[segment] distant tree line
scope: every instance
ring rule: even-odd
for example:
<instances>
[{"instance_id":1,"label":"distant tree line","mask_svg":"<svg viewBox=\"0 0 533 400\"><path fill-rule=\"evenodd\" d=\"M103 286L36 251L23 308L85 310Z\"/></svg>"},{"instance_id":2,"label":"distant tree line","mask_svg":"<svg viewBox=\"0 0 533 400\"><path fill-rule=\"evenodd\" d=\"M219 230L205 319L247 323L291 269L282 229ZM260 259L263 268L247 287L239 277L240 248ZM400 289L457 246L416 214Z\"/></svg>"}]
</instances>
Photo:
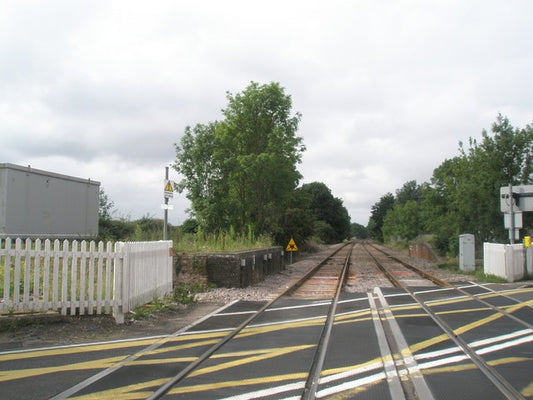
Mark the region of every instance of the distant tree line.
<instances>
[{"instance_id":1,"label":"distant tree line","mask_svg":"<svg viewBox=\"0 0 533 400\"><path fill-rule=\"evenodd\" d=\"M533 125L528 125L524 128L514 128L508 119L500 114L492 125L491 133L483 129L480 141L470 138L467 145L459 142L459 155L443 162L433 172L430 182L419 184L415 181L408 181L394 194L386 193L372 206L367 231L371 238L383 242L402 240L408 241L424 235L430 237L441 254L458 254L458 236L463 233L474 234L478 243L489 241L504 242L508 241L508 231L504 229L503 218L500 208L499 190L501 186L531 184L533 169ZM524 226L529 230L533 225L532 213L524 213Z\"/></svg>"},{"instance_id":2,"label":"distant tree line","mask_svg":"<svg viewBox=\"0 0 533 400\"><path fill-rule=\"evenodd\" d=\"M305 149L302 138L297 135L301 114L292 112L292 99L278 83L260 84L253 82L242 92L235 94L227 93L228 106L222 110L223 120L187 126L180 142L175 144L176 160L172 167L184 178L176 185L176 190L185 192L191 203L190 216L180 227L181 232L188 234L224 235L228 234L251 237L269 236L276 244L285 245L292 236L300 246L311 238L324 243L335 243L351 237L350 217L341 199L334 196L325 184L318 182L299 185L302 176L297 169ZM138 229L152 228L147 217L133 223L113 220L109 214L113 204L102 191L100 209L100 231L102 236L118 239L125 235L130 236ZM151 221L158 226L159 221Z\"/></svg>"},{"instance_id":3,"label":"distant tree line","mask_svg":"<svg viewBox=\"0 0 533 400\"><path fill-rule=\"evenodd\" d=\"M100 188L99 205L99 229L98 240L109 241L130 240L134 241L147 240L159 240L162 238L163 220L152 217L147 215L133 221L125 218L112 218L115 212L114 203L106 193L103 188ZM177 228L170 226L171 231Z\"/></svg>"}]
</instances>

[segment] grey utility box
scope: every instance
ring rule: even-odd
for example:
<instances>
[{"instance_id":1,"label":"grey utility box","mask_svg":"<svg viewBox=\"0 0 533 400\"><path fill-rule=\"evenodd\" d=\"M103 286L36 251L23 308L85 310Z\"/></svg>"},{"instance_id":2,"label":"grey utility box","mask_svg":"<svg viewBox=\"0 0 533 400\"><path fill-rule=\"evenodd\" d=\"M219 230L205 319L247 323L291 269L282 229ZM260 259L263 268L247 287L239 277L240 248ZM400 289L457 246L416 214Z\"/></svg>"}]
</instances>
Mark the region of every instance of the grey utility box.
<instances>
[{"instance_id":1,"label":"grey utility box","mask_svg":"<svg viewBox=\"0 0 533 400\"><path fill-rule=\"evenodd\" d=\"M89 179L84 179L6 163L0 163L0 238L78 238L89 238L97 236L98 229L99 193L100 183Z\"/></svg>"},{"instance_id":2,"label":"grey utility box","mask_svg":"<svg viewBox=\"0 0 533 400\"><path fill-rule=\"evenodd\" d=\"M461 271L475 271L475 238L473 234L463 234L459 236L459 267Z\"/></svg>"}]
</instances>

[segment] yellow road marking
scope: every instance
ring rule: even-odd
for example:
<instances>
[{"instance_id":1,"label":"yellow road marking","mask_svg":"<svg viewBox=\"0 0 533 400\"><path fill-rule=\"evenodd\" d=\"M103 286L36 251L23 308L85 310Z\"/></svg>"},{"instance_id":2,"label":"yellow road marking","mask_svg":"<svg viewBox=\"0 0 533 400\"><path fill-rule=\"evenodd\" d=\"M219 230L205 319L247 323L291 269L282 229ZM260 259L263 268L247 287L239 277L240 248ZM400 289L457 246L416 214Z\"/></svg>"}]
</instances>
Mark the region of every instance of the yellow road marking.
<instances>
[{"instance_id":1,"label":"yellow road marking","mask_svg":"<svg viewBox=\"0 0 533 400\"><path fill-rule=\"evenodd\" d=\"M301 345L297 346L287 347L282 348L270 349L262 354L252 356L244 358L240 358L236 360L219 364L209 367L201 368L191 373L189 376L193 377L210 373L221 370L224 370L233 367L265 360L271 358L273 358L295 352L304 350L315 346L317 345Z\"/></svg>"},{"instance_id":2,"label":"yellow road marking","mask_svg":"<svg viewBox=\"0 0 533 400\"><path fill-rule=\"evenodd\" d=\"M299 372L301 373L296 373L281 375L256 378L252 378L240 380L228 381L206 384L197 385L191 386L177 387L168 392L170 394L175 394L199 392L208 390L212 390L231 387L240 387L270 383L284 382L302 380L307 378L307 372Z\"/></svg>"},{"instance_id":3,"label":"yellow road marking","mask_svg":"<svg viewBox=\"0 0 533 400\"><path fill-rule=\"evenodd\" d=\"M105 351L111 349L115 349L133 347L148 346L162 339L149 339L147 340L143 340L128 342L116 342L112 343L81 346L77 347L55 348L17 353L13 353L0 355L0 362L16 360L20 360L32 358L74 354L101 351Z\"/></svg>"},{"instance_id":4,"label":"yellow road marking","mask_svg":"<svg viewBox=\"0 0 533 400\"><path fill-rule=\"evenodd\" d=\"M533 382L532 382L522 390L521 393L523 395L526 397L532 397L533 395Z\"/></svg>"},{"instance_id":5,"label":"yellow road marking","mask_svg":"<svg viewBox=\"0 0 533 400\"><path fill-rule=\"evenodd\" d=\"M144 347L149 346L155 343L159 343L164 344L179 341L192 341L207 338L213 338L226 336L228 331L215 332L187 335L182 335L174 337L168 337L152 339L146 339L118 342L113 342L90 345L72 346L47 349L17 353L0 354L0 362L27 359L41 357L46 357L60 355L68 355L80 353L86 353L100 351L114 350L123 348Z\"/></svg>"},{"instance_id":6,"label":"yellow road marking","mask_svg":"<svg viewBox=\"0 0 533 400\"><path fill-rule=\"evenodd\" d=\"M46 374L69 371L95 369L101 369L111 367L115 365L128 356L124 355L125 356L120 356L77 363L65 365L60 365L49 367L34 368L5 371L0 372L0 382L3 382L11 380L27 378Z\"/></svg>"},{"instance_id":7,"label":"yellow road marking","mask_svg":"<svg viewBox=\"0 0 533 400\"><path fill-rule=\"evenodd\" d=\"M227 331L213 332L179 336L168 338L151 339L129 342L109 343L78 347L40 350L34 352L7 354L0 356L0 361L5 361L39 357L81 353L150 345L159 341L168 342L188 341L179 345L156 349L142 355L153 355L215 343L217 337L227 336ZM303 350L315 345L303 345L290 347L218 354L214 358L246 357L238 360L230 361L211 367L202 368L190 375L195 376L212 373L224 369L258 362L265 359L276 357ZM128 356L124 355L79 363L49 367L0 372L0 381L6 381L71 370L77 370L105 368L114 366ZM324 316L297 322L288 322L279 324L248 328L236 337L240 338L284 330L318 325L323 322ZM112 398L121 399L145 398L148 394L144 389L153 386L159 386L158 381L167 381L163 379L124 387L112 390ZM494 321L504 316L496 312L488 316L457 328L454 332L459 335ZM147 360L135 360L127 365L151 365L164 363L189 362L197 357L178 357L165 359ZM370 320L370 310L363 310L338 317L337 323L349 323ZM413 353L449 339L447 335L443 334L410 346L409 350ZM295 374L253 379L248 381L267 382L278 382L284 379L294 379ZM453 371L468 367L476 368L472 365L468 366L457 365L452 367L444 367L425 370L425 373L432 373ZM533 300L510 306L501 307L511 313L525 307L533 305ZM446 314L485 311L490 308L478 308L461 310L441 311L436 314ZM456 303L462 301L471 300L467 298L448 300L430 304L430 306ZM350 370L353 366L323 371L322 376ZM417 305L390 307L394 311L416 309L421 307ZM526 358L509 358L499 362L509 363L530 360ZM394 318L425 316L427 314L412 314L398 315ZM528 393L533 391L533 383L523 390ZM382 359L378 357L361 365L375 362ZM101 398L103 392L94 397L82 397L87 399L94 398ZM515 293L528 292L533 290L516 290ZM499 294L487 294L485 297L493 297ZM209 340L194 341L201 339Z\"/></svg>"}]
</instances>

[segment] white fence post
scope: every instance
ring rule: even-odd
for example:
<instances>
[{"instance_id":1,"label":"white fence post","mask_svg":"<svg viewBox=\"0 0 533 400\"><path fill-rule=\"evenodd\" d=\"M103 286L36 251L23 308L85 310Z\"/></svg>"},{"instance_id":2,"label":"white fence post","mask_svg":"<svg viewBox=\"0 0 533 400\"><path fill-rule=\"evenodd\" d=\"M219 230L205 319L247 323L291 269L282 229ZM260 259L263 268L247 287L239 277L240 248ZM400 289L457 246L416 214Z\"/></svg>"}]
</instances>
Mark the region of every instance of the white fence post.
<instances>
[{"instance_id":1,"label":"white fence post","mask_svg":"<svg viewBox=\"0 0 533 400\"><path fill-rule=\"evenodd\" d=\"M120 324L124 323L124 305L127 300L127 293L125 289L123 274L124 274L124 268L125 258L123 250L124 244L121 242L116 242L114 248L114 270L113 293L114 305L113 312L116 322Z\"/></svg>"},{"instance_id":2,"label":"white fence post","mask_svg":"<svg viewBox=\"0 0 533 400\"><path fill-rule=\"evenodd\" d=\"M79 305L77 293L78 273L78 258L79 254L78 249L78 240L73 240L71 248L72 255L71 268L70 291L70 305L69 303L70 311L70 315L72 316L76 314L76 309ZM81 285L80 287L80 293L81 291Z\"/></svg>"}]
</instances>

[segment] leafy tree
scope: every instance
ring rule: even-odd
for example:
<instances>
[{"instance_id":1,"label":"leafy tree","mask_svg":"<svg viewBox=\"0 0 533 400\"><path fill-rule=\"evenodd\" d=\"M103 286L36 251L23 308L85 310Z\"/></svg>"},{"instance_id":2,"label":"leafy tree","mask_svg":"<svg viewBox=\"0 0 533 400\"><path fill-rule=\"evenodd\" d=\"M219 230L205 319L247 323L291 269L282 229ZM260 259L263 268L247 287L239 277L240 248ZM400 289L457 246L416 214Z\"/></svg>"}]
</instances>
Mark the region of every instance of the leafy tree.
<instances>
[{"instance_id":1,"label":"leafy tree","mask_svg":"<svg viewBox=\"0 0 533 400\"><path fill-rule=\"evenodd\" d=\"M315 218L310 207L311 201L311 195L300 188L297 188L290 197L281 222L281 230L275 236L275 242L282 244L288 243L291 237L301 246L305 244L307 239L313 235L315 223Z\"/></svg>"},{"instance_id":2,"label":"leafy tree","mask_svg":"<svg viewBox=\"0 0 533 400\"><path fill-rule=\"evenodd\" d=\"M257 235L265 233L275 234L281 230L282 220L289 200L301 177L296 167L305 148L300 137L296 135L301 114L291 114L292 99L277 82L263 85L252 82L242 93L235 94L227 93L228 105L222 112L225 119L205 125L197 124L193 130L186 128L181 144L176 146L177 159L174 168L185 177L178 186L179 190L187 189L187 196L191 201L193 215L197 218L201 228L207 232L223 231L232 228L238 233L245 233L251 230Z\"/></svg>"},{"instance_id":3,"label":"leafy tree","mask_svg":"<svg viewBox=\"0 0 533 400\"><path fill-rule=\"evenodd\" d=\"M182 223L181 227L181 231L184 233L194 234L197 233L198 229L198 223L196 219L192 218L188 218Z\"/></svg>"},{"instance_id":4,"label":"leafy tree","mask_svg":"<svg viewBox=\"0 0 533 400\"><path fill-rule=\"evenodd\" d=\"M515 128L510 124L508 119L500 114L492 126L492 135L483 130L482 139L479 143L470 137L468 149L460 143L460 150L461 156L453 171L456 178L455 193L452 193L460 231L472 233L481 241L497 240L502 241L507 236L502 223L502 216L499 206L499 188L510 183L514 185L529 183L532 172L533 142L533 128L529 125L524 129Z\"/></svg>"},{"instance_id":5,"label":"leafy tree","mask_svg":"<svg viewBox=\"0 0 533 400\"><path fill-rule=\"evenodd\" d=\"M315 234L326 243L334 243L344 240L350 236L350 218L348 213L343 204L342 200L333 196L330 189L323 183L317 182L313 182L302 186L301 190L309 194L311 199L310 208L315 220Z\"/></svg>"},{"instance_id":6,"label":"leafy tree","mask_svg":"<svg viewBox=\"0 0 533 400\"><path fill-rule=\"evenodd\" d=\"M382 242L384 241L382 230L383 225L385 217L388 211L394 207L395 199L392 193L388 193L381 197L379 201L372 206L371 210L371 214L367 228L369 234L372 239Z\"/></svg>"},{"instance_id":7,"label":"leafy tree","mask_svg":"<svg viewBox=\"0 0 533 400\"><path fill-rule=\"evenodd\" d=\"M369 227L372 237L379 239L380 232L387 238L398 237L409 239L420 233L430 233L434 235L436 248L442 253L450 252L456 255L458 244L458 235L462 233L473 233L478 243L486 241L506 241L507 233L504 229L499 204L499 188L510 183L514 185L530 183L533 170L533 126L527 125L524 129L514 128L506 117L500 114L492 125L491 132L483 130L481 140L470 138L467 145L459 144L459 156L446 160L434 170L431 182L418 186L415 181L410 181L397 191L393 209L390 211L390 196L382 199L373 207ZM533 225L533 215L525 214L525 223Z\"/></svg>"},{"instance_id":8,"label":"leafy tree","mask_svg":"<svg viewBox=\"0 0 533 400\"><path fill-rule=\"evenodd\" d=\"M469 138L468 147L461 143L459 149L460 155L452 159L446 160L435 170L424 196L423 219L426 223L426 230L435 234L436 248L443 252L457 253L458 235L462 233L473 233L478 243L486 241L507 241L507 233L504 229L499 204L499 188L510 183L514 185L530 183L532 168L533 129L530 124L523 129L514 128L506 117L500 114L492 125L491 134L483 129L481 141ZM531 216L526 214L526 222Z\"/></svg>"},{"instance_id":9,"label":"leafy tree","mask_svg":"<svg viewBox=\"0 0 533 400\"><path fill-rule=\"evenodd\" d=\"M434 170L433 177L431 183L425 183L422 187L422 192L420 206L420 221L424 228L424 233L432 233L434 238L433 240L435 248L442 255L455 248L454 241L459 232L458 223L455 216L454 206L450 200L449 193L450 186L454 180L452 175L447 172L455 160L445 160L440 167Z\"/></svg>"},{"instance_id":10,"label":"leafy tree","mask_svg":"<svg viewBox=\"0 0 533 400\"><path fill-rule=\"evenodd\" d=\"M119 240L123 239L129 235L133 234L135 229L131 223L121 220L113 220L112 218L114 203L106 193L103 188L100 188L99 197L99 225L98 240Z\"/></svg>"},{"instance_id":11,"label":"leafy tree","mask_svg":"<svg viewBox=\"0 0 533 400\"><path fill-rule=\"evenodd\" d=\"M418 202L414 200L408 200L402 204L396 204L393 209L389 210L385 216L382 230L385 241L390 241L396 238L406 240L411 240L417 237L421 233L420 214Z\"/></svg>"},{"instance_id":12,"label":"leafy tree","mask_svg":"<svg viewBox=\"0 0 533 400\"><path fill-rule=\"evenodd\" d=\"M177 160L173 167L185 177L177 186L178 191L187 190L187 197L191 200L193 214L206 231L214 231L218 228L226 225L224 218L225 201L227 197L227 188L221 164L215 156L218 146L216 135L217 122L212 122L206 125L198 124L192 129L186 126L180 145L176 145Z\"/></svg>"},{"instance_id":13,"label":"leafy tree","mask_svg":"<svg viewBox=\"0 0 533 400\"><path fill-rule=\"evenodd\" d=\"M383 222L382 231L383 237L385 241L394 240L410 240L415 238L424 232L424 225L421 216L421 207L424 191L424 185L418 185L416 181L412 180L405 183L401 188L396 191L393 208L386 213Z\"/></svg>"},{"instance_id":14,"label":"leafy tree","mask_svg":"<svg viewBox=\"0 0 533 400\"><path fill-rule=\"evenodd\" d=\"M111 219L112 212L113 206L114 208L114 203L105 192L103 187L101 187L99 191L99 218L102 219L107 220Z\"/></svg>"},{"instance_id":15,"label":"leafy tree","mask_svg":"<svg viewBox=\"0 0 533 400\"><path fill-rule=\"evenodd\" d=\"M367 228L364 226L360 224L356 223L352 223L351 226L351 236L360 239L366 239L368 236Z\"/></svg>"},{"instance_id":16,"label":"leafy tree","mask_svg":"<svg viewBox=\"0 0 533 400\"><path fill-rule=\"evenodd\" d=\"M412 180L405 183L402 188L397 190L395 198L395 204L400 204L402 205L411 200L417 202L421 199L421 187L417 184L416 180Z\"/></svg>"}]
</instances>

